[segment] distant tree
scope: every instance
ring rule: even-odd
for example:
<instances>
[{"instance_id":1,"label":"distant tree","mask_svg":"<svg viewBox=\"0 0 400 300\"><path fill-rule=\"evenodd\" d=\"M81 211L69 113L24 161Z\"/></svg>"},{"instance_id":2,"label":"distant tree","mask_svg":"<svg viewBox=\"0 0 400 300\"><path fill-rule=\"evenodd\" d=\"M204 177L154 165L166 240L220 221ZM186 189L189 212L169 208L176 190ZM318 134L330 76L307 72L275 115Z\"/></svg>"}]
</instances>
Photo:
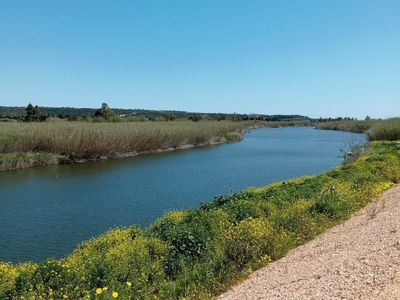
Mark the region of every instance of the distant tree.
<instances>
[{"instance_id":1,"label":"distant tree","mask_svg":"<svg viewBox=\"0 0 400 300\"><path fill-rule=\"evenodd\" d=\"M367 115L365 118L366 121L371 120L371 117Z\"/></svg>"},{"instance_id":2,"label":"distant tree","mask_svg":"<svg viewBox=\"0 0 400 300\"><path fill-rule=\"evenodd\" d=\"M34 106L30 103L29 103L26 108L26 113L24 119L25 122L42 122L47 120L48 116L49 115L41 114L39 109L37 105L35 106Z\"/></svg>"},{"instance_id":3,"label":"distant tree","mask_svg":"<svg viewBox=\"0 0 400 300\"><path fill-rule=\"evenodd\" d=\"M218 114L217 121L221 121L226 119L226 116L224 115L219 115Z\"/></svg>"},{"instance_id":4,"label":"distant tree","mask_svg":"<svg viewBox=\"0 0 400 300\"><path fill-rule=\"evenodd\" d=\"M101 117L108 120L113 119L111 118L115 117L115 113L110 109L107 103L102 103L102 107L95 112L95 117Z\"/></svg>"},{"instance_id":5,"label":"distant tree","mask_svg":"<svg viewBox=\"0 0 400 300\"><path fill-rule=\"evenodd\" d=\"M239 115L235 113L230 115L227 117L228 120L233 121L240 121L241 119Z\"/></svg>"},{"instance_id":6,"label":"distant tree","mask_svg":"<svg viewBox=\"0 0 400 300\"><path fill-rule=\"evenodd\" d=\"M167 121L174 121L176 120L176 116L173 114L171 113L167 113L163 115L164 120Z\"/></svg>"},{"instance_id":7,"label":"distant tree","mask_svg":"<svg viewBox=\"0 0 400 300\"><path fill-rule=\"evenodd\" d=\"M78 117L76 116L69 116L68 119L68 121L78 121Z\"/></svg>"},{"instance_id":8,"label":"distant tree","mask_svg":"<svg viewBox=\"0 0 400 300\"><path fill-rule=\"evenodd\" d=\"M197 122L201 120L202 119L200 115L193 115L188 118L194 122Z\"/></svg>"}]
</instances>

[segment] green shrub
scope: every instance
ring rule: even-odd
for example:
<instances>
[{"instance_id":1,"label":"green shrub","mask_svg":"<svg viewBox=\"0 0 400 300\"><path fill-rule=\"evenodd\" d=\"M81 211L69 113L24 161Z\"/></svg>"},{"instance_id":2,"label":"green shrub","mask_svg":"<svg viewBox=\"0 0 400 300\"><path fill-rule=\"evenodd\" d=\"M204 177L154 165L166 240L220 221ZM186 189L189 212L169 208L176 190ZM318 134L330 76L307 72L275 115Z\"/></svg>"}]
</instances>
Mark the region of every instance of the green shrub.
<instances>
[{"instance_id":1,"label":"green shrub","mask_svg":"<svg viewBox=\"0 0 400 300\"><path fill-rule=\"evenodd\" d=\"M190 211L178 225L174 224L168 229L161 225L164 222L159 220L157 228L164 228L163 235L157 235L157 231L154 227L152 233L169 244L170 250L166 265L167 275L171 278L175 278L178 273L188 264L190 264L194 261L217 256L222 254L221 243L223 244L224 232L229 225L228 220L228 216L225 212L218 210L208 212ZM163 219L169 223L170 218Z\"/></svg>"},{"instance_id":2,"label":"green shrub","mask_svg":"<svg viewBox=\"0 0 400 300\"><path fill-rule=\"evenodd\" d=\"M17 277L18 277L18 273L15 267L10 264L2 263L0 263L0 299L3 299L10 293L15 289L15 285Z\"/></svg>"},{"instance_id":3,"label":"green shrub","mask_svg":"<svg viewBox=\"0 0 400 300\"><path fill-rule=\"evenodd\" d=\"M301 244L310 239L321 231L319 225L314 217L310 212L310 208L312 207L313 203L312 201L303 200L299 200L278 211L278 213L271 218L272 223L281 231L291 232L295 234L297 240L297 244Z\"/></svg>"},{"instance_id":4,"label":"green shrub","mask_svg":"<svg viewBox=\"0 0 400 300\"><path fill-rule=\"evenodd\" d=\"M224 207L224 208L230 216L230 221L235 222L240 221L249 218L258 218L269 215L269 210L267 206L266 207L267 202L263 201L239 200L232 202Z\"/></svg>"},{"instance_id":5,"label":"green shrub","mask_svg":"<svg viewBox=\"0 0 400 300\"><path fill-rule=\"evenodd\" d=\"M239 269L250 263L258 260L264 256L270 254L273 238L274 231L272 226L266 219L262 218L255 219L249 218L244 220L243 220L238 224L230 229L227 235L228 237L226 245L226 255L230 262L234 264Z\"/></svg>"},{"instance_id":6,"label":"green shrub","mask_svg":"<svg viewBox=\"0 0 400 300\"><path fill-rule=\"evenodd\" d=\"M335 220L340 219L344 217L352 211L352 205L351 201L349 201L343 198L343 194L338 192L333 184L325 191L323 191L319 197L314 203L311 207L311 211L315 213L323 214L331 219Z\"/></svg>"},{"instance_id":7,"label":"green shrub","mask_svg":"<svg viewBox=\"0 0 400 300\"><path fill-rule=\"evenodd\" d=\"M16 268L18 275L15 282L15 289L14 293L18 295L19 293L23 293L25 291L29 291L33 286L33 278L35 273L38 268L38 264L28 263L22 263L24 264L17 265Z\"/></svg>"}]
</instances>

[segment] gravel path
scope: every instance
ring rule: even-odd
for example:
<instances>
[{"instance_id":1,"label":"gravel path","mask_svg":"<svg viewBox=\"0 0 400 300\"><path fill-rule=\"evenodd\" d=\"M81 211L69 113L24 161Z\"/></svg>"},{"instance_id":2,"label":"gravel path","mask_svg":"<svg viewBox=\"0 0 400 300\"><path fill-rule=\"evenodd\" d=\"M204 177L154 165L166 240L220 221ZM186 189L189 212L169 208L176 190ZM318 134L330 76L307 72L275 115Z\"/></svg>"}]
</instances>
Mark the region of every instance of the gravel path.
<instances>
[{"instance_id":1,"label":"gravel path","mask_svg":"<svg viewBox=\"0 0 400 300\"><path fill-rule=\"evenodd\" d=\"M253 273L250 277L221 296L220 299L362 299L400 299L400 184L387 191L376 201L355 214L352 218L342 224L335 227L308 243L293 250L285 257Z\"/></svg>"}]
</instances>

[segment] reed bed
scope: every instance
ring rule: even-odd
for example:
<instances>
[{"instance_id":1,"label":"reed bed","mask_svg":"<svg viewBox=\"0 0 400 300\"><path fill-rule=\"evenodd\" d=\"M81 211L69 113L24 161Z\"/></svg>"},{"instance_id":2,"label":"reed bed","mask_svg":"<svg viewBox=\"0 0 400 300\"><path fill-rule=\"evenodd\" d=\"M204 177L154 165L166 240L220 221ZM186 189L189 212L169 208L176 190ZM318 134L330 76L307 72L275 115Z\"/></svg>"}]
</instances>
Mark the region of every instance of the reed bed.
<instances>
[{"instance_id":1,"label":"reed bed","mask_svg":"<svg viewBox=\"0 0 400 300\"><path fill-rule=\"evenodd\" d=\"M396 118L394 119L389 119L378 123L374 126L371 127L367 132L368 136L370 140L389 140L393 141L396 140L400 140L400 118Z\"/></svg>"},{"instance_id":2,"label":"reed bed","mask_svg":"<svg viewBox=\"0 0 400 300\"><path fill-rule=\"evenodd\" d=\"M388 141L400 140L400 118L391 118L393 119L379 120L346 120L338 121L322 122L318 122L314 124L316 128L320 129L331 130L337 130L353 132L362 133L366 133L371 141L378 140L390 140Z\"/></svg>"},{"instance_id":3,"label":"reed bed","mask_svg":"<svg viewBox=\"0 0 400 300\"><path fill-rule=\"evenodd\" d=\"M317 122L316 121L315 126L317 129L332 130L346 131L358 133L363 133L378 123L383 121L375 120L342 120L340 121Z\"/></svg>"},{"instance_id":4,"label":"reed bed","mask_svg":"<svg viewBox=\"0 0 400 300\"><path fill-rule=\"evenodd\" d=\"M102 157L109 157L140 152L162 150L187 145L209 144L239 138L232 134L254 125L254 123L246 122L158 122L136 123L99 123L77 122L59 122L57 123L8 123L0 124L0 154L11 153L46 152L71 157L89 158Z\"/></svg>"}]
</instances>

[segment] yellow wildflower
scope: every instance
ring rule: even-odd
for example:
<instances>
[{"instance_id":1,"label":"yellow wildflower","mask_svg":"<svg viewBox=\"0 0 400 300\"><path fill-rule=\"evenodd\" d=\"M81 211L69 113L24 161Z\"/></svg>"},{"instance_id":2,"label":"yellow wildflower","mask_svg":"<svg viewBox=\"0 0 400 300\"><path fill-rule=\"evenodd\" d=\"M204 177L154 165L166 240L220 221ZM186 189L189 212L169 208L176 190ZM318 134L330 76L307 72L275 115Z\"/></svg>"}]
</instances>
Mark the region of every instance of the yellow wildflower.
<instances>
[{"instance_id":1,"label":"yellow wildflower","mask_svg":"<svg viewBox=\"0 0 400 300\"><path fill-rule=\"evenodd\" d=\"M127 283L126 283L129 288L132 286L132 283L128 281Z\"/></svg>"},{"instance_id":2,"label":"yellow wildflower","mask_svg":"<svg viewBox=\"0 0 400 300\"><path fill-rule=\"evenodd\" d=\"M97 287L96 292L97 295L102 293L103 291L103 289L99 288L98 289Z\"/></svg>"},{"instance_id":3,"label":"yellow wildflower","mask_svg":"<svg viewBox=\"0 0 400 300\"><path fill-rule=\"evenodd\" d=\"M103 291L107 291L108 289L107 285L106 287L103 287L102 289Z\"/></svg>"},{"instance_id":4,"label":"yellow wildflower","mask_svg":"<svg viewBox=\"0 0 400 300\"><path fill-rule=\"evenodd\" d=\"M119 297L118 296L118 292L114 291L112 293L112 297L115 298Z\"/></svg>"}]
</instances>

